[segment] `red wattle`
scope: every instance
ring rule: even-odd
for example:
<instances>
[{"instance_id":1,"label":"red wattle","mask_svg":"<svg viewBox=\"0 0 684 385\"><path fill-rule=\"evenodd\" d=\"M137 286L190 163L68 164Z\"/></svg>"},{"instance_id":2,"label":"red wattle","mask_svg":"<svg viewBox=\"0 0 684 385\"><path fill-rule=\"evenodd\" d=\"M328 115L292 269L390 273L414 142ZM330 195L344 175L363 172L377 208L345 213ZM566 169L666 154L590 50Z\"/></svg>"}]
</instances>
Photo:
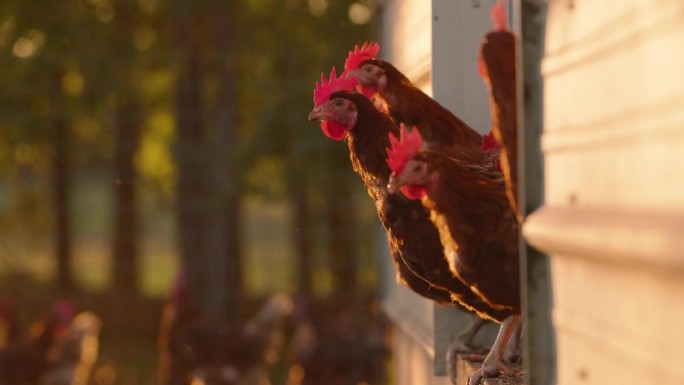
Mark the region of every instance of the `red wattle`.
<instances>
[{"instance_id":1,"label":"red wattle","mask_svg":"<svg viewBox=\"0 0 684 385\"><path fill-rule=\"evenodd\" d=\"M345 137L347 129L344 125L334 121L327 121L325 120L321 122L321 128L324 134L328 137L335 140L341 140Z\"/></svg>"},{"instance_id":2,"label":"red wattle","mask_svg":"<svg viewBox=\"0 0 684 385\"><path fill-rule=\"evenodd\" d=\"M426 191L425 187L421 186L411 185L405 185L400 187L401 192L409 199L414 200L422 199L421 198L426 195L427 191Z\"/></svg>"}]
</instances>

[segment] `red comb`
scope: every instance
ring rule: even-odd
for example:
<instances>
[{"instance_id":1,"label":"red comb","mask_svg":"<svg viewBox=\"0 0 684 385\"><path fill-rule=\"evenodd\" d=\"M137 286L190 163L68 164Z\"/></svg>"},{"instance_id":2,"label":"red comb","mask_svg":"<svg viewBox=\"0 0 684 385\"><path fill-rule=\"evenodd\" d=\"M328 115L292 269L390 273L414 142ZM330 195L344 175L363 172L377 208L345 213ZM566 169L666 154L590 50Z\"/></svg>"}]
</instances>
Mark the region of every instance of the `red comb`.
<instances>
[{"instance_id":1,"label":"red comb","mask_svg":"<svg viewBox=\"0 0 684 385\"><path fill-rule=\"evenodd\" d=\"M348 56L345 62L345 71L352 71L357 69L362 62L366 60L375 58L379 51L380 47L377 42L370 42L366 41L360 49L356 44L354 50L350 51Z\"/></svg>"},{"instance_id":2,"label":"red comb","mask_svg":"<svg viewBox=\"0 0 684 385\"><path fill-rule=\"evenodd\" d=\"M507 8L508 2L507 0L499 0L496 5L492 8L491 15L494 26L494 30L500 31L504 31L508 29L508 21L505 9Z\"/></svg>"},{"instance_id":3,"label":"red comb","mask_svg":"<svg viewBox=\"0 0 684 385\"><path fill-rule=\"evenodd\" d=\"M481 149L484 153L487 153L493 150L500 148L500 146L496 140L492 132L489 133L482 136L482 140Z\"/></svg>"},{"instance_id":4,"label":"red comb","mask_svg":"<svg viewBox=\"0 0 684 385\"><path fill-rule=\"evenodd\" d=\"M388 157L387 162L390 168L395 175L401 173L408 161L422 149L423 141L418 129L414 126L409 134L405 125L402 123L400 127L400 137L398 138L390 133L389 136L391 148L386 149Z\"/></svg>"},{"instance_id":5,"label":"red comb","mask_svg":"<svg viewBox=\"0 0 684 385\"><path fill-rule=\"evenodd\" d=\"M321 73L321 82L316 82L316 88L314 91L314 103L316 107L327 101L331 94L340 91L352 92L355 88L357 83L356 77L346 78L346 71L341 74L338 79L336 75L336 69L334 66L330 74L330 80L326 79L325 74Z\"/></svg>"}]
</instances>

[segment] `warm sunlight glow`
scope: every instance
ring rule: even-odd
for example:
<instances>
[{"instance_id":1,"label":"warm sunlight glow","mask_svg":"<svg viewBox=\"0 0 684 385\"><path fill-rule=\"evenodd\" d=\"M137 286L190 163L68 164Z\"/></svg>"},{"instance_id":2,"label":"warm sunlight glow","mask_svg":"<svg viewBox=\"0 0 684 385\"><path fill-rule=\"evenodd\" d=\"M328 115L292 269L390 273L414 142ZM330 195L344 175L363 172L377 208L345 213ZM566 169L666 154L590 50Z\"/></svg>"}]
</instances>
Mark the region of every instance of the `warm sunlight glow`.
<instances>
[{"instance_id":1,"label":"warm sunlight glow","mask_svg":"<svg viewBox=\"0 0 684 385\"><path fill-rule=\"evenodd\" d=\"M351 21L356 24L365 24L369 22L372 15L371 9L367 6L363 4L359 3L354 3L350 5L348 14Z\"/></svg>"},{"instance_id":2,"label":"warm sunlight glow","mask_svg":"<svg viewBox=\"0 0 684 385\"><path fill-rule=\"evenodd\" d=\"M15 147L14 154L14 159L17 164L22 165L28 165L34 163L36 159L40 156L39 149L35 146L29 144L21 143Z\"/></svg>"},{"instance_id":3,"label":"warm sunlight glow","mask_svg":"<svg viewBox=\"0 0 684 385\"><path fill-rule=\"evenodd\" d=\"M20 58L28 58L34 55L36 50L34 43L30 39L23 37L17 40L14 45L13 50L14 55Z\"/></svg>"},{"instance_id":4,"label":"warm sunlight glow","mask_svg":"<svg viewBox=\"0 0 684 385\"><path fill-rule=\"evenodd\" d=\"M288 375L288 384L296 385L301 384L302 380L303 380L305 375L305 371L303 367L300 365L293 365L290 369Z\"/></svg>"},{"instance_id":5,"label":"warm sunlight glow","mask_svg":"<svg viewBox=\"0 0 684 385\"><path fill-rule=\"evenodd\" d=\"M138 4L140 8L144 11L149 14L156 12L159 6L159 0L137 0Z\"/></svg>"},{"instance_id":6,"label":"warm sunlight glow","mask_svg":"<svg viewBox=\"0 0 684 385\"><path fill-rule=\"evenodd\" d=\"M161 112L156 112L148 118L145 129L140 140L140 145L137 153L135 157L135 164L139 173L153 182L165 196L169 197L173 195L176 184L177 172L171 151L172 143L175 139L175 129L173 116L167 113Z\"/></svg>"},{"instance_id":7,"label":"warm sunlight glow","mask_svg":"<svg viewBox=\"0 0 684 385\"><path fill-rule=\"evenodd\" d=\"M301 3L301 0L285 0L284 5L287 10L292 11L296 10L300 7Z\"/></svg>"},{"instance_id":8,"label":"warm sunlight glow","mask_svg":"<svg viewBox=\"0 0 684 385\"><path fill-rule=\"evenodd\" d=\"M310 14L317 17L323 16L325 14L329 4L328 5L328 0L308 0L309 10Z\"/></svg>"},{"instance_id":9,"label":"warm sunlight glow","mask_svg":"<svg viewBox=\"0 0 684 385\"><path fill-rule=\"evenodd\" d=\"M77 71L72 70L65 73L62 80L62 88L66 94L76 97L82 94L85 82L84 77Z\"/></svg>"},{"instance_id":10,"label":"warm sunlight glow","mask_svg":"<svg viewBox=\"0 0 684 385\"><path fill-rule=\"evenodd\" d=\"M103 128L99 121L95 119L87 117L79 117L74 120L72 127L72 131L75 138L81 140L85 142L90 142L95 141L102 132Z\"/></svg>"},{"instance_id":11,"label":"warm sunlight glow","mask_svg":"<svg viewBox=\"0 0 684 385\"><path fill-rule=\"evenodd\" d=\"M118 376L116 370L111 366L106 364L98 367L95 371L93 376L97 384L107 385L111 385L117 382Z\"/></svg>"},{"instance_id":12,"label":"warm sunlight glow","mask_svg":"<svg viewBox=\"0 0 684 385\"><path fill-rule=\"evenodd\" d=\"M36 55L40 50L44 44L45 40L45 35L40 31L35 29L30 31L27 35L18 39L15 43L13 47L13 54L18 57L23 59L32 57Z\"/></svg>"},{"instance_id":13,"label":"warm sunlight glow","mask_svg":"<svg viewBox=\"0 0 684 385\"><path fill-rule=\"evenodd\" d=\"M99 21L103 23L107 23L111 21L115 16L116 12L113 6L109 2L103 1L98 3L95 7L95 13L96 17Z\"/></svg>"},{"instance_id":14,"label":"warm sunlight glow","mask_svg":"<svg viewBox=\"0 0 684 385\"><path fill-rule=\"evenodd\" d=\"M147 27L141 27L136 29L133 35L133 41L135 48L139 51L145 51L152 47L152 46L156 41L157 37L156 32L154 29Z\"/></svg>"}]
</instances>

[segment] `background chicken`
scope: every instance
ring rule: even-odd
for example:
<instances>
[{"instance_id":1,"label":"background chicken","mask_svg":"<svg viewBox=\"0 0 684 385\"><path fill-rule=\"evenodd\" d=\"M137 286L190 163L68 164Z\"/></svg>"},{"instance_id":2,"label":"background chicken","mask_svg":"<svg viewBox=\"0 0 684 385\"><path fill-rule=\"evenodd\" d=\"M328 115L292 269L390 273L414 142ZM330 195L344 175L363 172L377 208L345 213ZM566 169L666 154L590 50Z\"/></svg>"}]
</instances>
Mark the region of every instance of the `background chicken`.
<instances>
[{"instance_id":1,"label":"background chicken","mask_svg":"<svg viewBox=\"0 0 684 385\"><path fill-rule=\"evenodd\" d=\"M321 120L324 133L329 137L338 140L347 138L353 170L361 176L370 196L374 199L379 217L388 232L390 251L397 265L404 264L409 271L414 273L435 287L445 290L451 295L451 299L458 302L466 308L478 312L482 317L501 321L509 314L505 311L496 309L482 301L468 286L452 276L447 265L437 231L430 221L429 214L419 202L408 200L401 196L387 194L387 184L391 171L386 162L385 148L389 146L388 133L398 133L398 128L387 115L377 110L374 104L364 95L352 92L356 85L354 77L347 77L343 75L338 79L333 69L329 81L323 76L314 93L315 108L309 116L309 120ZM417 292L429 298L431 293ZM405 270L399 269L400 274L406 274Z\"/></svg>"},{"instance_id":2,"label":"background chicken","mask_svg":"<svg viewBox=\"0 0 684 385\"><path fill-rule=\"evenodd\" d=\"M36 384L45 373L48 367L48 353L56 339L59 328L63 326L57 316L51 314L41 319L33 322L26 334L13 339L0 351L0 385L29 384Z\"/></svg>"},{"instance_id":3,"label":"background chicken","mask_svg":"<svg viewBox=\"0 0 684 385\"><path fill-rule=\"evenodd\" d=\"M159 375L161 384L182 385L199 383L209 385L251 385L261 384L268 379L268 368L277 358L277 352L282 342L284 320L292 310L292 300L286 295L272 295L251 319L229 323L220 322L204 311L189 297L184 275L181 271L173 287L171 302L164 307L160 324L158 345L160 358L159 363Z\"/></svg>"},{"instance_id":4,"label":"background chicken","mask_svg":"<svg viewBox=\"0 0 684 385\"><path fill-rule=\"evenodd\" d=\"M16 330L16 336L8 340L6 344L0 351L0 385L24 384L65 385L79 385L88 383L92 367L97 359L99 332L101 323L98 317L92 313L86 312L75 315L75 306L69 300L58 300L53 303L49 312L32 323L23 337L15 324L10 326ZM9 309L3 306L2 319L15 319L13 303Z\"/></svg>"},{"instance_id":5,"label":"background chicken","mask_svg":"<svg viewBox=\"0 0 684 385\"><path fill-rule=\"evenodd\" d=\"M352 297L345 293L335 293L322 298L299 298L295 307L294 317L295 327L287 349L290 366L287 385L316 385L323 384L336 385L359 384L379 385L387 383L386 364L390 354L388 323L380 311L378 302L375 296L356 295ZM358 297L364 297L361 302Z\"/></svg>"},{"instance_id":6,"label":"background chicken","mask_svg":"<svg viewBox=\"0 0 684 385\"><path fill-rule=\"evenodd\" d=\"M490 144L489 148L495 152L495 148L500 148L500 165L506 179L507 194L511 205L519 219L517 183L518 179L517 170L518 149L517 138L517 100L515 47L516 39L507 26L507 17L505 11L506 1L500 1L492 8L493 31L487 34L482 43L478 62L480 72L488 88L490 99L492 126L491 134L499 145Z\"/></svg>"},{"instance_id":7,"label":"background chicken","mask_svg":"<svg viewBox=\"0 0 684 385\"><path fill-rule=\"evenodd\" d=\"M102 323L99 317L91 312L81 312L72 319L67 328L59 337L49 353L49 366L46 374L42 380L40 385L88 385L91 374L98 357L99 345L99 337Z\"/></svg>"},{"instance_id":8,"label":"background chicken","mask_svg":"<svg viewBox=\"0 0 684 385\"><path fill-rule=\"evenodd\" d=\"M487 304L506 313L508 317L503 323L496 341L481 368L472 375L470 385L478 384L481 377L490 376L507 369L503 363L503 354L509 339L520 320L519 262L518 257L518 222L507 200L503 178L499 172L458 160L442 149L423 149L423 144L418 130L414 128L410 134L402 125L401 139L393 139L388 162L393 171L389 187L390 192L395 192L399 189L410 199L420 199L425 207L430 210L432 221L439 231L441 241L452 272L475 291Z\"/></svg>"},{"instance_id":9,"label":"background chicken","mask_svg":"<svg viewBox=\"0 0 684 385\"><path fill-rule=\"evenodd\" d=\"M447 109L412 84L409 79L390 63L376 58L379 48L379 43L366 43L361 47L355 46L354 50L350 51L345 64L345 70L350 76L357 76L360 91L370 98L379 98L396 124L403 123L420 127L426 142L435 145L450 147L453 154L459 158L475 163L483 163L484 155L481 149L482 136Z\"/></svg>"}]
</instances>

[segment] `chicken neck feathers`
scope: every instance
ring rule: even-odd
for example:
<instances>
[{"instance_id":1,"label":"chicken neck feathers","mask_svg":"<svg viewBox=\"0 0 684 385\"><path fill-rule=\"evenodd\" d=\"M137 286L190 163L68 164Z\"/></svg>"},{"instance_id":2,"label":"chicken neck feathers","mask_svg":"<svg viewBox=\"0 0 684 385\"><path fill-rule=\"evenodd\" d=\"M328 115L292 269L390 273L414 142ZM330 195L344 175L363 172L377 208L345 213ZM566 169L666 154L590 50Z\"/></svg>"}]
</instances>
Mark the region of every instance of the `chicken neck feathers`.
<instances>
[{"instance_id":1,"label":"chicken neck feathers","mask_svg":"<svg viewBox=\"0 0 684 385\"><path fill-rule=\"evenodd\" d=\"M398 70L388 62L377 60L377 64L384 69L387 80L387 86L380 96L385 100L390 114L397 124L402 123L411 126L415 125L420 129L424 139L429 143L452 148L459 158L478 164L483 162L484 156L481 149L482 136L447 109L416 87Z\"/></svg>"}]
</instances>

